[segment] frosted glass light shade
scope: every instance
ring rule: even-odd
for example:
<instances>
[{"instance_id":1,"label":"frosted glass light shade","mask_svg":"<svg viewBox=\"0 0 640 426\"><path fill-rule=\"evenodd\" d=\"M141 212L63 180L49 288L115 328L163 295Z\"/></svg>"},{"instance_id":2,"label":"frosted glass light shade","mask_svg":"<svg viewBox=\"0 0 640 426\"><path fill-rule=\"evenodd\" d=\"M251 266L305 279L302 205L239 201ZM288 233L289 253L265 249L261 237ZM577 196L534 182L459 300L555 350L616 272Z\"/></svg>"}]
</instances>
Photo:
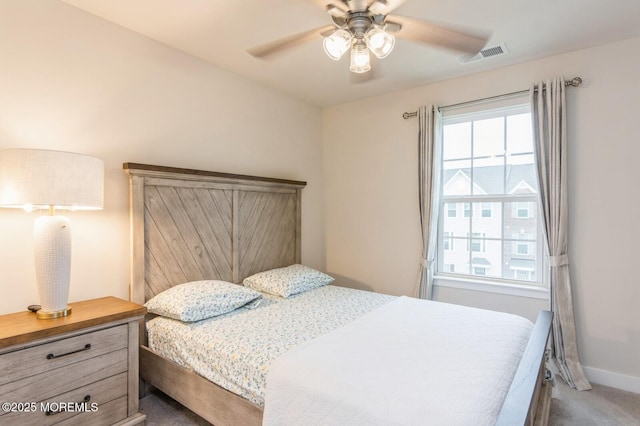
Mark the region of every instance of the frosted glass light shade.
<instances>
[{"instance_id":1,"label":"frosted glass light shade","mask_svg":"<svg viewBox=\"0 0 640 426\"><path fill-rule=\"evenodd\" d=\"M342 57L345 52L349 49L352 39L352 34L345 30L339 29L330 36L323 40L323 46L326 53L330 58L337 61Z\"/></svg>"},{"instance_id":2,"label":"frosted glass light shade","mask_svg":"<svg viewBox=\"0 0 640 426\"><path fill-rule=\"evenodd\" d=\"M371 69L369 51L364 43L360 44L359 43L355 43L351 50L350 71L356 73L365 73Z\"/></svg>"},{"instance_id":3,"label":"frosted glass light shade","mask_svg":"<svg viewBox=\"0 0 640 426\"><path fill-rule=\"evenodd\" d=\"M0 207L13 207L22 208L30 206L34 208L46 208L53 206L58 209L82 209L86 210L103 209L104 162L100 159L84 155L66 152L45 150L23 149L0 150Z\"/></svg>"},{"instance_id":4,"label":"frosted glass light shade","mask_svg":"<svg viewBox=\"0 0 640 426\"><path fill-rule=\"evenodd\" d=\"M395 38L390 34L378 28L371 28L365 36L365 40L368 48L373 52L376 57L381 59L385 57L392 51L395 44Z\"/></svg>"}]
</instances>

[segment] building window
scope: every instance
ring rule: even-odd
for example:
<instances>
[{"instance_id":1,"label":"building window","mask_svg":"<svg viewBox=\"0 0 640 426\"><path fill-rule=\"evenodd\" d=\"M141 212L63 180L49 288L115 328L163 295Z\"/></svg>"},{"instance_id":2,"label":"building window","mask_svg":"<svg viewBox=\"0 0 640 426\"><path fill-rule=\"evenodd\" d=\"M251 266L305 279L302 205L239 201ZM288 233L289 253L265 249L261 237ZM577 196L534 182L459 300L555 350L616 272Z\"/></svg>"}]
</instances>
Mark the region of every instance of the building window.
<instances>
[{"instance_id":1,"label":"building window","mask_svg":"<svg viewBox=\"0 0 640 426\"><path fill-rule=\"evenodd\" d=\"M442 123L442 161L440 216L438 232L439 244L437 270L469 278L481 276L484 283L494 281L502 283L516 280L520 284L542 285L542 234L538 216L538 188L534 159L530 107L524 100L522 105L499 108L490 108L463 114L445 113ZM450 214L462 210L462 217Z\"/></svg>"},{"instance_id":2,"label":"building window","mask_svg":"<svg viewBox=\"0 0 640 426\"><path fill-rule=\"evenodd\" d=\"M454 218L457 216L457 205L454 203L447 203L447 217Z\"/></svg>"},{"instance_id":3,"label":"building window","mask_svg":"<svg viewBox=\"0 0 640 426\"><path fill-rule=\"evenodd\" d=\"M482 203L482 209L481 216L485 218L490 218L492 215L491 203Z\"/></svg>"},{"instance_id":4,"label":"building window","mask_svg":"<svg viewBox=\"0 0 640 426\"><path fill-rule=\"evenodd\" d=\"M532 214L532 207L530 202L514 202L513 205L513 212L514 210L513 216L520 219L525 219L533 217Z\"/></svg>"},{"instance_id":5,"label":"building window","mask_svg":"<svg viewBox=\"0 0 640 426\"><path fill-rule=\"evenodd\" d=\"M529 254L529 250L528 245L527 243L518 243L517 246L517 254L521 255L525 255Z\"/></svg>"},{"instance_id":6,"label":"building window","mask_svg":"<svg viewBox=\"0 0 640 426\"><path fill-rule=\"evenodd\" d=\"M481 233L473 233L471 239L467 239L467 251L471 250L471 252L484 252L486 249L486 245L485 234Z\"/></svg>"},{"instance_id":7,"label":"building window","mask_svg":"<svg viewBox=\"0 0 640 426\"><path fill-rule=\"evenodd\" d=\"M448 251L454 250L453 239L453 234L449 232L445 232L445 235L443 241L443 250Z\"/></svg>"}]
</instances>

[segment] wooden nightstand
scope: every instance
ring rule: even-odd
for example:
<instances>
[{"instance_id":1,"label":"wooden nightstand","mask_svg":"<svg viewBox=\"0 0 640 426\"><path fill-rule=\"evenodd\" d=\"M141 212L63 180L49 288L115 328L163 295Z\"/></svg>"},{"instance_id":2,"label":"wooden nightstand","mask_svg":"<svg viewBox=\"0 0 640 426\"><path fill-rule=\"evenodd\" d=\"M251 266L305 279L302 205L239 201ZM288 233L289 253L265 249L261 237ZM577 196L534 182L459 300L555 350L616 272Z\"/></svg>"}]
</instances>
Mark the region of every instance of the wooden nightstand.
<instances>
[{"instance_id":1,"label":"wooden nightstand","mask_svg":"<svg viewBox=\"0 0 640 426\"><path fill-rule=\"evenodd\" d=\"M73 310L71 316L55 319L39 320L34 313L24 312L0 316L0 405L0 425L47 425L51 424L72 425L132 425L144 423L145 416L138 412L138 366L139 324L146 311L143 306L113 297L107 297L69 304Z\"/></svg>"}]
</instances>

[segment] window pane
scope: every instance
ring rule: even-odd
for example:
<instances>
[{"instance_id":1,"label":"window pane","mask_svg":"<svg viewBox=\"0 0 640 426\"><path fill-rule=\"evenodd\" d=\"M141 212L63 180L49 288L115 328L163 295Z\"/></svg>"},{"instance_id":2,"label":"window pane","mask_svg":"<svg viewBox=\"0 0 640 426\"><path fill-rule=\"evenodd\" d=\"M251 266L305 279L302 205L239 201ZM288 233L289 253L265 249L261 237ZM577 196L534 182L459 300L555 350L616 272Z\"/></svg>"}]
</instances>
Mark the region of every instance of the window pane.
<instances>
[{"instance_id":1,"label":"window pane","mask_svg":"<svg viewBox=\"0 0 640 426\"><path fill-rule=\"evenodd\" d=\"M473 126L473 157L497 156L505 154L504 121L504 117L498 117L496 118L474 121Z\"/></svg>"},{"instance_id":2,"label":"window pane","mask_svg":"<svg viewBox=\"0 0 640 426\"><path fill-rule=\"evenodd\" d=\"M487 159L475 160L473 164L473 195L501 195L505 193L505 189L504 184L505 178L504 157L498 157Z\"/></svg>"},{"instance_id":3,"label":"window pane","mask_svg":"<svg viewBox=\"0 0 640 426\"><path fill-rule=\"evenodd\" d=\"M536 241L538 233L537 230L537 221L535 218L525 219L513 218L512 215L513 210L512 205L516 203L505 203L504 238L506 240L523 240L523 235L530 236L530 241ZM535 207L535 203L532 203Z\"/></svg>"},{"instance_id":4,"label":"window pane","mask_svg":"<svg viewBox=\"0 0 640 426\"><path fill-rule=\"evenodd\" d=\"M452 251L447 251L443 253L443 264L453 265L449 267L457 274L469 274L469 261L468 254L465 253L464 246L465 243L464 240L454 240L454 245L457 249ZM462 250L457 250L458 246L462 248Z\"/></svg>"},{"instance_id":5,"label":"window pane","mask_svg":"<svg viewBox=\"0 0 640 426\"><path fill-rule=\"evenodd\" d=\"M507 150L509 154L526 153L533 152L533 142L531 116L530 112L525 114L521 114L509 116L507 118Z\"/></svg>"},{"instance_id":6,"label":"window pane","mask_svg":"<svg viewBox=\"0 0 640 426\"><path fill-rule=\"evenodd\" d=\"M472 228L475 233L482 233L488 238L502 238L502 203L479 203L473 203Z\"/></svg>"},{"instance_id":7,"label":"window pane","mask_svg":"<svg viewBox=\"0 0 640 426\"><path fill-rule=\"evenodd\" d=\"M458 195L471 195L471 160L464 160L462 161L448 161L443 163L443 196Z\"/></svg>"},{"instance_id":8,"label":"window pane","mask_svg":"<svg viewBox=\"0 0 640 426\"><path fill-rule=\"evenodd\" d=\"M445 125L443 127L443 159L446 160L467 158L471 158L471 123L467 122L457 124Z\"/></svg>"},{"instance_id":9,"label":"window pane","mask_svg":"<svg viewBox=\"0 0 640 426\"><path fill-rule=\"evenodd\" d=\"M471 260L471 275L479 275L497 278L501 278L502 271L501 264L501 241L481 240L481 244L485 251L479 253L473 252Z\"/></svg>"},{"instance_id":10,"label":"window pane","mask_svg":"<svg viewBox=\"0 0 640 426\"><path fill-rule=\"evenodd\" d=\"M534 194L538 192L537 178L533 154L529 155L519 155L509 156L507 159L507 185L506 192L509 194Z\"/></svg>"},{"instance_id":11,"label":"window pane","mask_svg":"<svg viewBox=\"0 0 640 426\"><path fill-rule=\"evenodd\" d=\"M458 213L455 217L448 216L448 214L443 215L443 224L442 235L450 235L456 237L466 237L468 235L470 227L470 218L465 218L463 214L465 203L445 203L446 208L445 211L449 211L448 209L454 206Z\"/></svg>"},{"instance_id":12,"label":"window pane","mask_svg":"<svg viewBox=\"0 0 640 426\"><path fill-rule=\"evenodd\" d=\"M527 243L528 245L529 254L517 254L518 246L522 244L520 241L504 241L504 260L505 264L503 273L505 278L523 281L534 282L538 280L537 273L538 269L536 257L537 244L534 242Z\"/></svg>"}]
</instances>

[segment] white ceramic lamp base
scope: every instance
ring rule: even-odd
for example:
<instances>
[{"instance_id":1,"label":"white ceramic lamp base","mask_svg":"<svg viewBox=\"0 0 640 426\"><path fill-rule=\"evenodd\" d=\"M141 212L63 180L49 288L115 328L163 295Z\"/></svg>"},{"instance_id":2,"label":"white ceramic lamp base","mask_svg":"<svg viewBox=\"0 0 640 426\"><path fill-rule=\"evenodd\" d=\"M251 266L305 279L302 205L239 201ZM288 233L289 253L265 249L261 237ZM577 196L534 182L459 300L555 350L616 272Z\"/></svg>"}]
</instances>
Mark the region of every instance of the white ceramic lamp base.
<instances>
[{"instance_id":1,"label":"white ceramic lamp base","mask_svg":"<svg viewBox=\"0 0 640 426\"><path fill-rule=\"evenodd\" d=\"M41 308L37 313L37 317L41 319L48 319L66 316L72 311L67 305L69 290L71 250L71 233L70 220L64 216L42 216L35 221L34 228L34 244L36 279L40 298Z\"/></svg>"}]
</instances>

